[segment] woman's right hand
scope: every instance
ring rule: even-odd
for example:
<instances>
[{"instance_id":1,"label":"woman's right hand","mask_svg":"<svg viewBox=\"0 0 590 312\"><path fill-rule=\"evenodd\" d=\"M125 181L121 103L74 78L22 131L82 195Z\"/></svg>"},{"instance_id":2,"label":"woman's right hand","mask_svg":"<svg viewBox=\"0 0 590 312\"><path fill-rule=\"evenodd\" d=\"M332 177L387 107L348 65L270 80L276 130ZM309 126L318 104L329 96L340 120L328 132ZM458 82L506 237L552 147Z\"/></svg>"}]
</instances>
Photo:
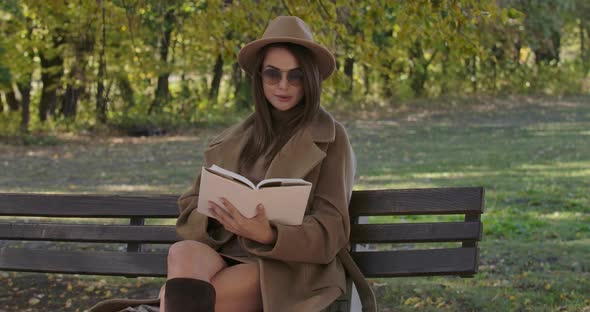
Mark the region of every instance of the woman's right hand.
<instances>
[{"instance_id":1,"label":"woman's right hand","mask_svg":"<svg viewBox=\"0 0 590 312\"><path fill-rule=\"evenodd\" d=\"M257 215L251 218L246 218L236 209L234 205L224 198L220 198L222 203L226 207L227 211L214 202L209 201L209 208L213 216L223 225L225 229L235 234L263 244L274 244L277 238L277 232L270 224L262 204L257 204Z\"/></svg>"}]
</instances>

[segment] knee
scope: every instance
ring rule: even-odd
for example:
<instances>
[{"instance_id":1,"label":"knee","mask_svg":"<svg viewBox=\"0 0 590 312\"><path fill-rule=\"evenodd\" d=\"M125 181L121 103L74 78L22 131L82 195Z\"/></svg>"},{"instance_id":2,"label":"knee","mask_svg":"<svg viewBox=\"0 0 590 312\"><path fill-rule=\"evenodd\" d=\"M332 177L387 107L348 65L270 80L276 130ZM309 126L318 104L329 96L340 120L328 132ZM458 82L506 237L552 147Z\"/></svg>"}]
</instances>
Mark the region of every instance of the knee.
<instances>
[{"instance_id":1,"label":"knee","mask_svg":"<svg viewBox=\"0 0 590 312\"><path fill-rule=\"evenodd\" d=\"M188 255L191 255L196 253L200 253L202 249L208 248L208 246L202 243L196 241L186 240L182 240L184 241L179 241L173 244L169 247L168 254L168 261L174 260L180 258L184 258Z\"/></svg>"},{"instance_id":2,"label":"knee","mask_svg":"<svg viewBox=\"0 0 590 312\"><path fill-rule=\"evenodd\" d=\"M217 272L223 268L224 262L214 249L205 244L195 241L185 240L173 244L169 247L167 264L168 268L168 278L181 277L189 277L208 281Z\"/></svg>"},{"instance_id":3,"label":"knee","mask_svg":"<svg viewBox=\"0 0 590 312\"><path fill-rule=\"evenodd\" d=\"M185 260L190 259L194 260L194 258L198 257L202 257L210 254L215 252L212 248L205 244L196 241L188 240L184 240L175 243L171 245L168 251L168 263L172 264Z\"/></svg>"}]
</instances>

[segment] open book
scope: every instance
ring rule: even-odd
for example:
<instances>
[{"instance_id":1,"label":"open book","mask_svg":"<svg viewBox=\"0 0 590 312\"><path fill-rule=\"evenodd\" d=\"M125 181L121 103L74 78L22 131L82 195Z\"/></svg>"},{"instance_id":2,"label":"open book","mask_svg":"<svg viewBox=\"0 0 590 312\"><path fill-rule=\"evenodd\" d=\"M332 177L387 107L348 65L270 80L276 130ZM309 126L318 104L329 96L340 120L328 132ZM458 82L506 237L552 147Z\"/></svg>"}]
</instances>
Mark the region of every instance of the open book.
<instances>
[{"instance_id":1,"label":"open book","mask_svg":"<svg viewBox=\"0 0 590 312\"><path fill-rule=\"evenodd\" d=\"M255 185L246 177L214 165L209 168L202 168L197 211L208 216L213 217L209 211L208 201L210 200L225 208L219 197L224 197L232 203L246 219L256 216L256 206L260 203L264 205L268 220L287 225L298 225L302 223L312 185L311 183L301 179L277 178L265 179Z\"/></svg>"}]
</instances>

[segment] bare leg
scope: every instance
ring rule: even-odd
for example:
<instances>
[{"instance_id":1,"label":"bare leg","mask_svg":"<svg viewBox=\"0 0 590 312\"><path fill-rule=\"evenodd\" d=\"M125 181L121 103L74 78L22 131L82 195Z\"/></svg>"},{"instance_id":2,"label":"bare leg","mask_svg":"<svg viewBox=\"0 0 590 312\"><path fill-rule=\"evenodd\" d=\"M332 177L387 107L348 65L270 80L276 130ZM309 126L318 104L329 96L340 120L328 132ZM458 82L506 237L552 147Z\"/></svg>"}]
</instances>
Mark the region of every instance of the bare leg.
<instances>
[{"instance_id":1,"label":"bare leg","mask_svg":"<svg viewBox=\"0 0 590 312\"><path fill-rule=\"evenodd\" d=\"M173 244L169 249L168 258L168 270L167 279L182 277L192 278L211 282L212 277L227 266L225 262L218 253L207 245L196 241L185 240ZM164 285L160 292L160 311L165 312L164 291Z\"/></svg>"},{"instance_id":2,"label":"bare leg","mask_svg":"<svg viewBox=\"0 0 590 312\"><path fill-rule=\"evenodd\" d=\"M250 311L262 311L262 303L259 278L259 271L257 262L249 264L240 264L223 269L212 278L212 283L216 290L217 294L215 308L215 312Z\"/></svg>"},{"instance_id":3,"label":"bare leg","mask_svg":"<svg viewBox=\"0 0 590 312\"><path fill-rule=\"evenodd\" d=\"M210 282L212 277L227 266L222 257L213 249L207 245L196 241L185 240L173 244L169 249L168 260L168 272L167 277L168 279L180 277L185 277L203 280Z\"/></svg>"},{"instance_id":4,"label":"bare leg","mask_svg":"<svg viewBox=\"0 0 590 312\"><path fill-rule=\"evenodd\" d=\"M216 292L216 312L235 311L262 311L258 264L241 264L229 267L218 253L207 245L194 241L182 241L174 244L170 247L168 259L168 279L180 277L188 277L208 281L214 285ZM165 312L164 291L164 285L160 292L160 311Z\"/></svg>"}]
</instances>

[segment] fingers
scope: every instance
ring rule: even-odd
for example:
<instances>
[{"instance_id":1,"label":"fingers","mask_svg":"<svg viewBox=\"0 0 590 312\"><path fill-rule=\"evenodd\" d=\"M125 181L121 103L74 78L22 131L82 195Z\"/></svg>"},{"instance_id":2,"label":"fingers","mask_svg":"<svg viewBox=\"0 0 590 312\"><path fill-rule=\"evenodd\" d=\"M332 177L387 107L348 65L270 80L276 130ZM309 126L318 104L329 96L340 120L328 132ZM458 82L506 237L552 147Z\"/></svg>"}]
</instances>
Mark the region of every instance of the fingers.
<instances>
[{"instance_id":1,"label":"fingers","mask_svg":"<svg viewBox=\"0 0 590 312\"><path fill-rule=\"evenodd\" d=\"M221 222L224 227L229 230L235 228L236 222L233 216L231 215L216 203L212 201L209 201L209 204L210 210L214 217L220 222Z\"/></svg>"},{"instance_id":2,"label":"fingers","mask_svg":"<svg viewBox=\"0 0 590 312\"><path fill-rule=\"evenodd\" d=\"M212 201L209 201L209 208L212 216L218 220L226 230L238 235L260 242L265 243L272 241L276 235L272 235L273 233L266 215L264 207L261 203L256 206L256 216L248 219L242 215L236 207L225 198L219 198L225 208Z\"/></svg>"},{"instance_id":3,"label":"fingers","mask_svg":"<svg viewBox=\"0 0 590 312\"><path fill-rule=\"evenodd\" d=\"M236 209L234 205L225 198L221 197L223 198L220 198L221 201L228 210L230 215L235 218L242 217L243 217L240 212Z\"/></svg>"},{"instance_id":4,"label":"fingers","mask_svg":"<svg viewBox=\"0 0 590 312\"><path fill-rule=\"evenodd\" d=\"M256 208L257 214L255 217L260 220L266 220L267 218L266 214L265 209L262 203L259 203Z\"/></svg>"}]
</instances>

